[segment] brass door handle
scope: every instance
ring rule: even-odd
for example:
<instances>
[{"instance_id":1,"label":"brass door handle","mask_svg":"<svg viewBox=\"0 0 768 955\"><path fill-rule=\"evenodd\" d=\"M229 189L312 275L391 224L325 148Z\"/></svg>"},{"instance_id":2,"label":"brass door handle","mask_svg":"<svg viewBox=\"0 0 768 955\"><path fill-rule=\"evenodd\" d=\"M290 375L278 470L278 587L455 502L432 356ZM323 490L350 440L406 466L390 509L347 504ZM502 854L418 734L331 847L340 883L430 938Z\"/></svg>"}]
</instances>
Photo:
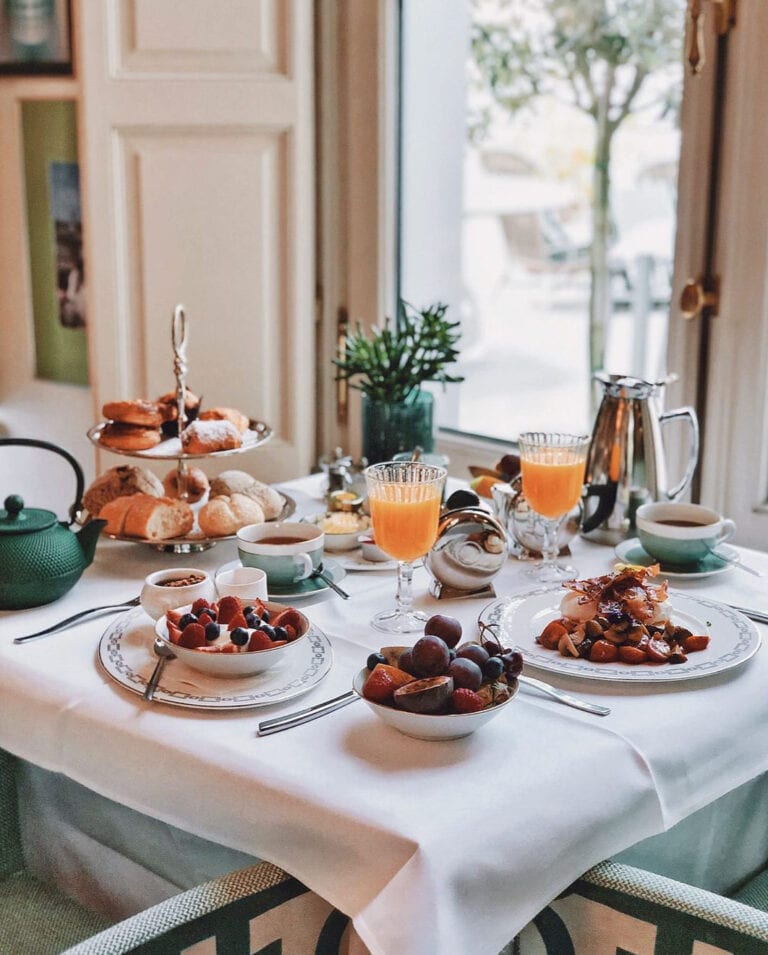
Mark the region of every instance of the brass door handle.
<instances>
[{"instance_id":1,"label":"brass door handle","mask_svg":"<svg viewBox=\"0 0 768 955\"><path fill-rule=\"evenodd\" d=\"M719 304L719 280L714 278L714 288L705 289L703 279L696 280L690 279L683 288L680 299L680 307L683 318L689 321L699 315L706 309L710 309L710 314L713 318L718 314Z\"/></svg>"}]
</instances>

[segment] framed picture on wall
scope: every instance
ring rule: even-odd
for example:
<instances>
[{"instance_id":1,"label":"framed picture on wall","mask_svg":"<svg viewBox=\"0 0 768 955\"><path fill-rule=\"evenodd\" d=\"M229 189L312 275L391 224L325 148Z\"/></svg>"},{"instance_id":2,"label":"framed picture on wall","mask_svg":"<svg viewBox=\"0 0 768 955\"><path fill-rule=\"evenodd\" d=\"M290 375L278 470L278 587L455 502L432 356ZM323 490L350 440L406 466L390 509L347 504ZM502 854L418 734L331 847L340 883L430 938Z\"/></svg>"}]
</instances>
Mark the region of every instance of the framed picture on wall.
<instances>
[{"instance_id":1,"label":"framed picture on wall","mask_svg":"<svg viewBox=\"0 0 768 955\"><path fill-rule=\"evenodd\" d=\"M72 74L71 17L70 0L0 0L0 75L31 75Z\"/></svg>"}]
</instances>

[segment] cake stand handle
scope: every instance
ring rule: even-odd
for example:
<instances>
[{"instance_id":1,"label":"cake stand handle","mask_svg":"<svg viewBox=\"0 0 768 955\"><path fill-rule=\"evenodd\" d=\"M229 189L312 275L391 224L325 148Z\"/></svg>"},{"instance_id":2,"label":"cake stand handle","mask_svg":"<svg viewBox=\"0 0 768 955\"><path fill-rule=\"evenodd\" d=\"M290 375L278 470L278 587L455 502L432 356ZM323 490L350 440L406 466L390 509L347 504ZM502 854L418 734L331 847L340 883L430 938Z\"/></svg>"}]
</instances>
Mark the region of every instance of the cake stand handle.
<instances>
[{"instance_id":1,"label":"cake stand handle","mask_svg":"<svg viewBox=\"0 0 768 955\"><path fill-rule=\"evenodd\" d=\"M174 309L172 321L172 340L174 355L174 372L176 380L176 394L178 417L178 425L179 439L186 425L186 386L185 382L187 370L186 352L187 340L187 327L185 310L183 304L177 304ZM178 461L178 490L180 499L187 500L187 480L186 463L182 455Z\"/></svg>"}]
</instances>

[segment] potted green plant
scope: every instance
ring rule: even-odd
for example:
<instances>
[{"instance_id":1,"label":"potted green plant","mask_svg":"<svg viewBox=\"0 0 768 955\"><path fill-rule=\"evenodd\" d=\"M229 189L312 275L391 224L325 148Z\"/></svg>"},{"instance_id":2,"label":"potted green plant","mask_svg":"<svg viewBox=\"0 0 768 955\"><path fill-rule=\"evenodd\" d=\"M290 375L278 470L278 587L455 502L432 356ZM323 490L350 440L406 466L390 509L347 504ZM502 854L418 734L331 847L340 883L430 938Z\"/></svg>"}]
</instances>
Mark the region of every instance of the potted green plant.
<instances>
[{"instance_id":1,"label":"potted green plant","mask_svg":"<svg viewBox=\"0 0 768 955\"><path fill-rule=\"evenodd\" d=\"M355 330L347 332L338 357L334 361L338 371L337 379L345 380L363 393L362 414L363 455L372 463L389 460L396 454L420 446L426 453L434 450L433 394L421 388L424 382L459 383L464 377L449 374L447 368L458 359L459 323L446 319L448 306L440 302L419 310L400 300L397 323L388 322L384 327L375 326L367 334L358 322Z\"/></svg>"}]
</instances>

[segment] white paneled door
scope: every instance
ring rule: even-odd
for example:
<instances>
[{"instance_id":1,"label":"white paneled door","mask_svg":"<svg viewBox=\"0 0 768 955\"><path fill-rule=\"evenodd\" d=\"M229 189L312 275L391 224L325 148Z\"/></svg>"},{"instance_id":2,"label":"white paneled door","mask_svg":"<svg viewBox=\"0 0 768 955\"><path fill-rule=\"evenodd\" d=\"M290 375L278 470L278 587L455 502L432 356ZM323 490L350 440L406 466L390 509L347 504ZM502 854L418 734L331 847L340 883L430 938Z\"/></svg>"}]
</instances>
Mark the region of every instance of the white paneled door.
<instances>
[{"instance_id":1,"label":"white paneled door","mask_svg":"<svg viewBox=\"0 0 768 955\"><path fill-rule=\"evenodd\" d=\"M312 85L312 4L297 0L82 0L79 10L81 89L81 156L92 319L90 344L95 411L108 399L159 395L174 387L171 318L175 304L184 303L188 321L188 385L208 406L231 405L273 426L276 435L270 444L222 467L242 466L268 482L308 471L314 457L314 185ZM103 455L101 468L116 463L113 455Z\"/></svg>"}]
</instances>

